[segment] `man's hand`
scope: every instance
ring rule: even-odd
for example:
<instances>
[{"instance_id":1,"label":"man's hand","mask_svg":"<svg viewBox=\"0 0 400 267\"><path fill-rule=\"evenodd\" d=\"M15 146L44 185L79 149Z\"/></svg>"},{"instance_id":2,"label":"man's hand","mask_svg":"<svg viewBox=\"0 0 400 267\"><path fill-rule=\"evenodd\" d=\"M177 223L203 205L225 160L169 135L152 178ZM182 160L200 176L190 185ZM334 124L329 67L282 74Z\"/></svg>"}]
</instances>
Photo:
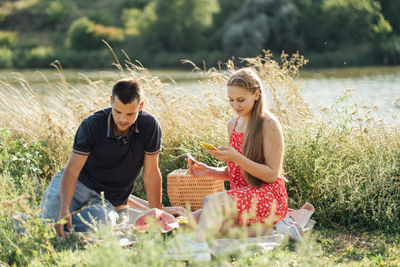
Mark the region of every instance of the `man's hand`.
<instances>
[{"instance_id":1,"label":"man's hand","mask_svg":"<svg viewBox=\"0 0 400 267\"><path fill-rule=\"evenodd\" d=\"M64 231L64 226L67 225L67 228L70 233L72 229L72 218L70 213L69 212L61 211L57 222L55 227L58 236L64 238L66 237L66 235Z\"/></svg>"},{"instance_id":2,"label":"man's hand","mask_svg":"<svg viewBox=\"0 0 400 267\"><path fill-rule=\"evenodd\" d=\"M75 153L71 153L69 160L63 172L60 190L60 201L61 203L59 217L58 221L56 225L56 231L58 236L65 238L64 225L67 224L67 228L70 232L72 228L72 219L69 210L70 203L72 199L76 189L76 185L78 178L78 176L84 165L88 157L89 156L84 155L80 155Z\"/></svg>"}]
</instances>

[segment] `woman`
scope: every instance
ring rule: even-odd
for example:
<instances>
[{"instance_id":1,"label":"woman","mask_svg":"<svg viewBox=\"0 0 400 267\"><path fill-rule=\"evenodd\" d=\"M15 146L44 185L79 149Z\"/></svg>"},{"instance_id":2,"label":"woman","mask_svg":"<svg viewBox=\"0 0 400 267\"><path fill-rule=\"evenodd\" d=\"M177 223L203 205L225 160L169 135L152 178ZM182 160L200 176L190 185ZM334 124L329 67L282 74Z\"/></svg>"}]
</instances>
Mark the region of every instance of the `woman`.
<instances>
[{"instance_id":1,"label":"woman","mask_svg":"<svg viewBox=\"0 0 400 267\"><path fill-rule=\"evenodd\" d=\"M261 81L253 69L245 68L233 73L227 81L227 92L230 105L238 115L230 120L227 125L229 140L229 147L220 147L216 150L207 149L208 153L220 160L228 162L226 167L211 167L201 163L187 164L192 176L213 176L217 178L230 181L231 189L227 191L208 196L203 199L203 208L200 215L198 226L195 231L195 240L185 242L185 247L195 253L206 253L207 245L204 241L206 233L213 231L219 231L226 220L231 219L236 220L241 224L268 223L273 224L285 217L288 208L285 182L282 176L282 167L284 148L282 129L280 124L273 114L266 110Z\"/></svg>"}]
</instances>

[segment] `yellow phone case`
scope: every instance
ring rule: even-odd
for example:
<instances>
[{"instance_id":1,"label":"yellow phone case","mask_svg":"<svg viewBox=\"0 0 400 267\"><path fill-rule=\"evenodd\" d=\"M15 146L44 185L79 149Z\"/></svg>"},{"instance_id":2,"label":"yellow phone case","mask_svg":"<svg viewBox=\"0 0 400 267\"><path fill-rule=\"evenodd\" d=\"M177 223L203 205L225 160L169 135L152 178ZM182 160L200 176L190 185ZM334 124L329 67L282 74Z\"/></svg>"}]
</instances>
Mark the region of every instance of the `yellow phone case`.
<instances>
[{"instance_id":1,"label":"yellow phone case","mask_svg":"<svg viewBox=\"0 0 400 267\"><path fill-rule=\"evenodd\" d=\"M200 142L200 145L204 147L205 149L218 150L215 146L211 144L205 143Z\"/></svg>"}]
</instances>

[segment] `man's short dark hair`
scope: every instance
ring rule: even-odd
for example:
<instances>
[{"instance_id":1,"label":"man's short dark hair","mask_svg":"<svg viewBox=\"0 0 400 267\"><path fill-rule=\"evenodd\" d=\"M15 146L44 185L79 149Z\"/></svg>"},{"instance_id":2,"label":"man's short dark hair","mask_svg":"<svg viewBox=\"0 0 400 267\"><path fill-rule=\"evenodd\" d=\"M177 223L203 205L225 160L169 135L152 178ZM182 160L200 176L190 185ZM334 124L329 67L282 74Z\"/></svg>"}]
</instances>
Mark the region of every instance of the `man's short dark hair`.
<instances>
[{"instance_id":1,"label":"man's short dark hair","mask_svg":"<svg viewBox=\"0 0 400 267\"><path fill-rule=\"evenodd\" d=\"M136 99L138 99L138 103L140 103L141 102L143 93L139 85L136 81L129 79L122 79L117 82L114 86L112 90L112 98L114 102L114 97L117 96L120 101L124 104L126 104L130 103Z\"/></svg>"}]
</instances>

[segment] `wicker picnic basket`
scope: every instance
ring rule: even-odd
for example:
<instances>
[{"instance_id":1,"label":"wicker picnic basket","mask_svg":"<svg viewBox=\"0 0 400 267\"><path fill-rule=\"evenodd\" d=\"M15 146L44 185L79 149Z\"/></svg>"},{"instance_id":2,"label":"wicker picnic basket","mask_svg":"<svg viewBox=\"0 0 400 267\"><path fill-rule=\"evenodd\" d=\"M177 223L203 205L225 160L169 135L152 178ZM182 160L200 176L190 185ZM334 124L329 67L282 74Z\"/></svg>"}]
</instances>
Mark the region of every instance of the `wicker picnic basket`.
<instances>
[{"instance_id":1,"label":"wicker picnic basket","mask_svg":"<svg viewBox=\"0 0 400 267\"><path fill-rule=\"evenodd\" d=\"M206 196L215 193L224 191L224 181L215 179L214 177L205 177L197 178L192 176L187 169L177 169L167 175L167 192L169 196L170 201L173 206L181 206L186 207L187 204L189 204L192 211L202 208L202 199Z\"/></svg>"}]
</instances>

